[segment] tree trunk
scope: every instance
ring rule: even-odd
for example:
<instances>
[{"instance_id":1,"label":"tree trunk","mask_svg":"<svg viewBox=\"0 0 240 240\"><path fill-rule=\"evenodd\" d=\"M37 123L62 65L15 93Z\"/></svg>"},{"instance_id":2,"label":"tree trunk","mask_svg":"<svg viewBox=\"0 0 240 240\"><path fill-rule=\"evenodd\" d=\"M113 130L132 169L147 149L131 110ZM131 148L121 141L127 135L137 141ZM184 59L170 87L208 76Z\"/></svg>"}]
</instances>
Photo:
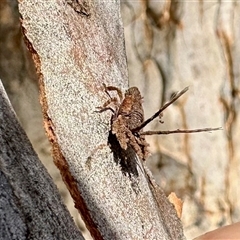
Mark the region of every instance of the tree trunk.
<instances>
[{"instance_id":1,"label":"tree trunk","mask_svg":"<svg viewBox=\"0 0 240 240\"><path fill-rule=\"evenodd\" d=\"M19 2L19 8L22 18L22 25L27 44L33 56L40 82L40 90L45 129L53 148L53 154L55 163L60 170L63 178L74 200L76 207L80 212L89 230L95 239L180 239L184 238L180 221L173 206L151 178L145 172L140 161L134 151L127 157L129 162L134 164L134 172L124 171L107 144L109 132L110 113L96 113L96 108L104 103L108 99L104 92L103 83L123 88L127 88L127 69L124 45L123 30L120 17L120 3L91 1L87 2L77 1L63 1L39 2L26 0Z\"/></svg>"},{"instance_id":2,"label":"tree trunk","mask_svg":"<svg viewBox=\"0 0 240 240\"><path fill-rule=\"evenodd\" d=\"M0 239L75 239L84 239L75 225L68 211L62 202L58 191L51 178L39 160L25 134L18 122L3 87L0 81L0 173L0 180L1 184L0 197L1 208L0 206L1 223L0 228Z\"/></svg>"},{"instance_id":3,"label":"tree trunk","mask_svg":"<svg viewBox=\"0 0 240 240\"><path fill-rule=\"evenodd\" d=\"M145 129L158 130L171 130L180 128L223 127L223 131L208 133L182 135L178 134L165 136L151 136L147 139L150 144L152 156L147 161L157 181L167 193L173 191L184 200L183 221L187 238L194 237L204 232L232 222L240 221L240 196L239 185L240 153L239 144L240 138L239 103L240 99L239 90L239 69L240 44L239 40L240 6L239 1L221 1L217 2L201 1L124 1L122 7L125 27L126 45L128 56L130 85L137 85L143 94L146 117L151 116L164 102L170 98L172 93L189 86L189 90L181 99L166 110L162 119L165 124L154 123Z\"/></svg>"},{"instance_id":4,"label":"tree trunk","mask_svg":"<svg viewBox=\"0 0 240 240\"><path fill-rule=\"evenodd\" d=\"M71 197L66 187L56 166L54 165L51 154L51 147L44 130L43 125L41 108L39 100L39 94L38 81L34 64L31 55L24 42L20 25L20 18L17 0L2 0L0 10L0 78L2 81L8 96L13 107L23 128L32 144L35 151L53 179L59 190L63 199L76 223L82 231L83 235L88 239L91 238L84 225L78 212L75 208Z\"/></svg>"}]
</instances>

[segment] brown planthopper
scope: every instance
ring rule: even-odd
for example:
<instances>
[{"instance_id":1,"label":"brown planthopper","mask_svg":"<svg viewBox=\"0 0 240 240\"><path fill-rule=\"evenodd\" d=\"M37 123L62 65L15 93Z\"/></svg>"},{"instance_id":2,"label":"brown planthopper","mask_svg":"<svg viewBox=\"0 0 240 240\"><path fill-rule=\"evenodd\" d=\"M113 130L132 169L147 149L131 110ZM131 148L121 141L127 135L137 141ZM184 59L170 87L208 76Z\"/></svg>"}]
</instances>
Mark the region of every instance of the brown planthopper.
<instances>
[{"instance_id":1,"label":"brown planthopper","mask_svg":"<svg viewBox=\"0 0 240 240\"><path fill-rule=\"evenodd\" d=\"M182 133L187 133L206 132L218 130L222 129L221 127L215 128L205 128L189 130L185 129L178 129L170 131L148 131L144 132L143 128L153 120L159 116L161 119L162 112L185 93L188 89L188 87L177 93L167 102L151 117L144 121L144 112L142 104L142 97L140 92L137 87L132 87L128 89L125 93L124 98L120 89L116 87L110 86L106 86L104 83L104 88L110 99L101 107L99 107L99 113L107 110L111 110L113 114L111 120L111 133L116 136L121 148L125 150L130 146L136 153L140 159L145 160L149 154L148 149L148 144L145 139L145 135L163 134ZM113 97L108 93L111 91L117 91L118 97Z\"/></svg>"}]
</instances>

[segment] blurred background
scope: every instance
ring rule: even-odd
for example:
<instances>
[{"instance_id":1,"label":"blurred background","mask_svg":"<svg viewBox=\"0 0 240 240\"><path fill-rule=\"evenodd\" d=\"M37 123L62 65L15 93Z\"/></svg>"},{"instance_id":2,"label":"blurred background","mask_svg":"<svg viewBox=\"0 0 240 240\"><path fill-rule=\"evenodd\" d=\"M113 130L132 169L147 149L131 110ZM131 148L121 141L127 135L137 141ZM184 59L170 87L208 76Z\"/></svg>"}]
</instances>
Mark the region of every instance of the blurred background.
<instances>
[{"instance_id":1,"label":"blurred background","mask_svg":"<svg viewBox=\"0 0 240 240\"><path fill-rule=\"evenodd\" d=\"M174 192L184 201L182 220L186 237L190 239L208 231L230 223L240 221L240 118L240 5L239 1L209 1L205 0L187 1L167 1L136 0L136 1L121 1L121 10L125 33L125 41L128 61L130 86L137 86L144 97L145 118L150 117L177 91L189 86L190 90L175 103L165 110L162 118L163 124L156 120L147 126L145 130L161 130L188 129L223 126L223 130L210 133L180 134L153 136L146 137L150 145L151 157L146 161L149 167L158 183L167 194ZM34 66L30 55L25 46L20 27L19 14L16 0L0 0L0 77L19 119L39 157L48 170L57 186L76 223L85 235L86 239L91 239L85 228L61 179L59 172L54 165L51 156L51 149L43 128L42 118L38 95L38 84Z\"/></svg>"}]
</instances>

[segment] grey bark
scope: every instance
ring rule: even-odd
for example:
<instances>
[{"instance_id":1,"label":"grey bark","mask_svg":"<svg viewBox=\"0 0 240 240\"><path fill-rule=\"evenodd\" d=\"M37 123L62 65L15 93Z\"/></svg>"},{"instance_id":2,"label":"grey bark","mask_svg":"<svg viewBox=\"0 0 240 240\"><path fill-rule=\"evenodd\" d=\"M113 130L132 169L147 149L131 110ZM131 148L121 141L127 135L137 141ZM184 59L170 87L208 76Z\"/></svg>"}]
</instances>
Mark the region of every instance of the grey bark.
<instances>
[{"instance_id":1,"label":"grey bark","mask_svg":"<svg viewBox=\"0 0 240 240\"><path fill-rule=\"evenodd\" d=\"M119 8L119 2L100 1L90 1L86 2L76 1L38 1L28 1L19 2L19 9L22 16L22 24L27 44L33 56L40 82L41 102L43 111L45 128L53 148L54 161L60 170L63 178L75 202L75 206L81 213L89 230L94 238L99 239L180 239L184 238L180 221L177 216L173 206L151 178L146 175L135 153L127 157L130 162L139 162L135 166L137 172L126 174L114 157L107 144L110 118L110 113L99 114L95 112L96 108L104 103L107 99L103 91L102 83L123 88L127 88L127 69L124 45L123 28L121 22Z\"/></svg>"},{"instance_id":2,"label":"grey bark","mask_svg":"<svg viewBox=\"0 0 240 240\"><path fill-rule=\"evenodd\" d=\"M1 221L0 228L0 239L66 239L84 239L75 225L69 213L64 205L57 189L48 173L39 160L24 132L20 125L8 99L1 82L0 83L0 173L0 217Z\"/></svg>"},{"instance_id":3,"label":"grey bark","mask_svg":"<svg viewBox=\"0 0 240 240\"><path fill-rule=\"evenodd\" d=\"M21 125L26 133L33 147L39 158L47 169L53 180L57 186L64 201L79 228L87 239L91 238L89 232L88 234L79 214L75 207L69 192L63 182L59 171L53 162L51 154L51 147L44 130L41 108L39 100L39 94L38 81L34 64L31 55L24 42L22 34L17 0L1 0L0 15L0 76L11 103L17 115Z\"/></svg>"}]
</instances>

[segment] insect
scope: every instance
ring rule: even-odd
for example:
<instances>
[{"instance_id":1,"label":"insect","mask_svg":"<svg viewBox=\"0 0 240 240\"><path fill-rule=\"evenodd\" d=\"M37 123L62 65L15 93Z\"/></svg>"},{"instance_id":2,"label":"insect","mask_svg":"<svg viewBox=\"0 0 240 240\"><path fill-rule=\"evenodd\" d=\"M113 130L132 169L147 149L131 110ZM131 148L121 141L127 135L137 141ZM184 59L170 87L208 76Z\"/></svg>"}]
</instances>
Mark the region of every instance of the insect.
<instances>
[{"instance_id":1,"label":"insect","mask_svg":"<svg viewBox=\"0 0 240 240\"><path fill-rule=\"evenodd\" d=\"M111 133L115 135L122 149L126 150L131 147L136 153L140 159L145 160L149 154L148 149L149 144L145 141L145 135L163 134L180 133L186 133L205 132L210 131L219 130L222 128L208 128L189 130L181 130L179 129L171 131L148 131L144 132L143 129L146 125L156 118L161 116L163 111L185 93L188 89L188 87L177 93L167 102L151 117L144 121L144 112L142 104L143 98L140 92L137 87L132 87L128 89L125 93L124 98L120 89L116 87L112 86L107 86L104 84L104 89L106 93L109 97L109 100L104 103L102 107L98 107L100 112L108 110L112 111L111 124ZM108 93L111 91L116 91L119 98L113 97Z\"/></svg>"}]
</instances>

